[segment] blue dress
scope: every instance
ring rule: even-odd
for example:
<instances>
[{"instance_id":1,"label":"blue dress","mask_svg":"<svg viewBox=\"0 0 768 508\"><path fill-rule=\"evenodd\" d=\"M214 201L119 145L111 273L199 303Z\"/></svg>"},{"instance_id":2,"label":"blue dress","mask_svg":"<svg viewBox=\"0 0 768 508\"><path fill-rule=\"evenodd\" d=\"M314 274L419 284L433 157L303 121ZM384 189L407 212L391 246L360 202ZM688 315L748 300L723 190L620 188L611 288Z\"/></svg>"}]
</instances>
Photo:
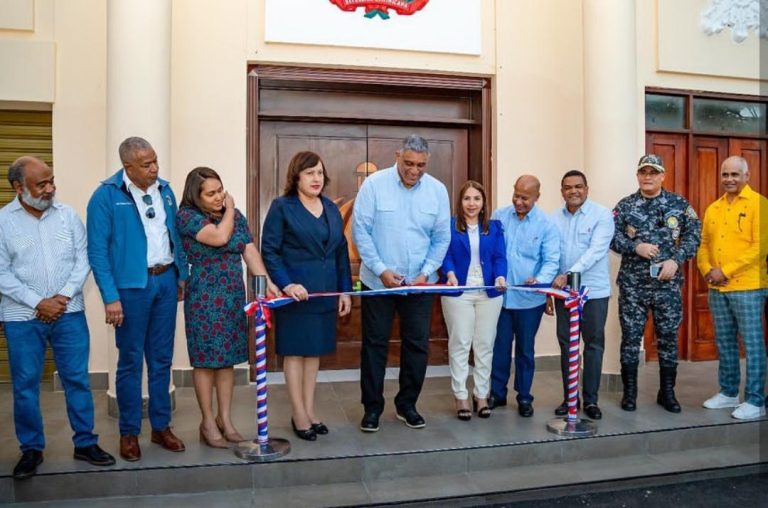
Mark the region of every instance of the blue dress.
<instances>
[{"instance_id":1,"label":"blue dress","mask_svg":"<svg viewBox=\"0 0 768 508\"><path fill-rule=\"evenodd\" d=\"M347 244L343 232L343 223L337 205L322 196L323 212L319 218L311 214L296 196L284 196L274 200L264 221L261 252L268 272L274 283L281 289L291 283L302 284L310 293L345 291L351 291L351 278ZM274 313L275 321L276 353L280 355L301 356L319 356L331 353L336 350L336 322L338 298L318 298L277 308Z\"/></svg>"},{"instance_id":2,"label":"blue dress","mask_svg":"<svg viewBox=\"0 0 768 508\"><path fill-rule=\"evenodd\" d=\"M246 299L241 261L241 257L246 245L254 242L246 220L239 211L235 209L235 224L232 236L226 246L214 247L199 242L194 238L205 225L218 223L218 221L193 208L182 208L177 212L176 223L191 269L186 285L184 305L185 317L185 328L190 362L193 367L204 368L217 368L228 367L244 362L248 359L247 335L247 318L243 310Z\"/></svg>"}]
</instances>

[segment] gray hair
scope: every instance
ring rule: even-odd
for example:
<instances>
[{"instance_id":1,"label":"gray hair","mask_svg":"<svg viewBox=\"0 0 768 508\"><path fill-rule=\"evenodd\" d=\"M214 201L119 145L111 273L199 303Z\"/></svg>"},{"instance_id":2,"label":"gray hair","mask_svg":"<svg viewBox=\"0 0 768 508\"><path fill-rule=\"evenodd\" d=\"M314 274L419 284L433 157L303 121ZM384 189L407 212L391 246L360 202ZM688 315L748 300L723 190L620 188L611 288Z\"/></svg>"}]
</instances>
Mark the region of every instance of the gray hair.
<instances>
[{"instance_id":1,"label":"gray hair","mask_svg":"<svg viewBox=\"0 0 768 508\"><path fill-rule=\"evenodd\" d=\"M151 144L143 138L139 137L128 137L119 145L119 158L124 165L132 154L138 151L152 149Z\"/></svg>"},{"instance_id":2,"label":"gray hair","mask_svg":"<svg viewBox=\"0 0 768 508\"><path fill-rule=\"evenodd\" d=\"M741 172L745 174L748 170L748 166L747 162L745 158L740 156L735 155L727 158L722 162L721 169L728 161L735 161L739 163Z\"/></svg>"},{"instance_id":3,"label":"gray hair","mask_svg":"<svg viewBox=\"0 0 768 508\"><path fill-rule=\"evenodd\" d=\"M422 153L429 154L429 146L427 140L420 136L412 134L403 140L403 143L401 148L401 152L412 151L418 153Z\"/></svg>"},{"instance_id":4,"label":"gray hair","mask_svg":"<svg viewBox=\"0 0 768 508\"><path fill-rule=\"evenodd\" d=\"M25 170L26 166L29 162L36 161L45 164L43 160L37 157L31 156L21 156L9 165L7 178L12 188L15 181L24 187Z\"/></svg>"}]
</instances>

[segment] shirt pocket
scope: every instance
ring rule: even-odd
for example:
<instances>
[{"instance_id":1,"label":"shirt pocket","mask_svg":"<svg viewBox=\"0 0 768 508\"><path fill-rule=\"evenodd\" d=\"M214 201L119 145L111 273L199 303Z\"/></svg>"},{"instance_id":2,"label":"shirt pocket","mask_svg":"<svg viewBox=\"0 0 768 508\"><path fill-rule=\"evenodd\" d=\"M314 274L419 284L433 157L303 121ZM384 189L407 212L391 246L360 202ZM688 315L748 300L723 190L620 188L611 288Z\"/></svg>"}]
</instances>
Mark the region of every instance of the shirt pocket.
<instances>
[{"instance_id":1,"label":"shirt pocket","mask_svg":"<svg viewBox=\"0 0 768 508\"><path fill-rule=\"evenodd\" d=\"M576 238L577 246L581 249L585 249L589 247L593 233L593 227L594 226L590 225L577 229L576 234ZM570 246L566 246L567 249Z\"/></svg>"},{"instance_id":2,"label":"shirt pocket","mask_svg":"<svg viewBox=\"0 0 768 508\"><path fill-rule=\"evenodd\" d=\"M397 205L396 200L385 198L376 200L376 222L380 222L384 226L393 228L397 226L399 220L397 212Z\"/></svg>"},{"instance_id":3,"label":"shirt pocket","mask_svg":"<svg viewBox=\"0 0 768 508\"><path fill-rule=\"evenodd\" d=\"M69 228L64 228L57 231L54 236L54 254L59 262L71 262L74 258L73 240L74 236L73 232Z\"/></svg>"},{"instance_id":4,"label":"shirt pocket","mask_svg":"<svg viewBox=\"0 0 768 508\"><path fill-rule=\"evenodd\" d=\"M419 202L417 209L417 221L420 226L425 229L431 229L435 224L438 213L438 205L436 202L426 201Z\"/></svg>"},{"instance_id":5,"label":"shirt pocket","mask_svg":"<svg viewBox=\"0 0 768 508\"><path fill-rule=\"evenodd\" d=\"M534 236L527 237L521 238L518 242L518 248L521 255L527 258L535 260L538 259L538 255L540 251L541 247L542 239L538 234Z\"/></svg>"}]
</instances>

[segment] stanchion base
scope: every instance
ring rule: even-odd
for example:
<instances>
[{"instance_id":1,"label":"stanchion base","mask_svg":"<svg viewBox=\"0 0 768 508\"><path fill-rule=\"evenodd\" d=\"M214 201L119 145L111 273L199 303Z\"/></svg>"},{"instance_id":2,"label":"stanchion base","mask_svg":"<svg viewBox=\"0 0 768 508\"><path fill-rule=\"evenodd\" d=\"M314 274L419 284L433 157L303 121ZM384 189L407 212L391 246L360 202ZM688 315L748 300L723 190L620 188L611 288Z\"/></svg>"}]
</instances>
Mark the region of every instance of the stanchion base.
<instances>
[{"instance_id":1,"label":"stanchion base","mask_svg":"<svg viewBox=\"0 0 768 508\"><path fill-rule=\"evenodd\" d=\"M595 422L587 419L580 419L570 423L567 418L554 418L547 423L547 430L558 435L570 437L585 437L595 435L597 431L597 426Z\"/></svg>"},{"instance_id":2,"label":"stanchion base","mask_svg":"<svg viewBox=\"0 0 768 508\"><path fill-rule=\"evenodd\" d=\"M267 462L275 460L285 455L290 452L290 441L280 438L269 438L268 442L263 444L259 444L258 440L248 441L242 441L235 446L234 451L235 455L244 460L252 462Z\"/></svg>"}]
</instances>

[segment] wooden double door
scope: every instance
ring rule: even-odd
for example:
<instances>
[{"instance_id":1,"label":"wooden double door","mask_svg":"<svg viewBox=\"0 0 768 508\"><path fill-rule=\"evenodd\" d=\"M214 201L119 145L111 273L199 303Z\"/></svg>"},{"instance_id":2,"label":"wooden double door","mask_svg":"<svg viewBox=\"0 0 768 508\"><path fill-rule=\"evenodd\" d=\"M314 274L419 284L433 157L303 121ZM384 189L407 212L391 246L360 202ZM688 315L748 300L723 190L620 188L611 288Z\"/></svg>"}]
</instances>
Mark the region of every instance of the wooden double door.
<instances>
[{"instance_id":1,"label":"wooden double door","mask_svg":"<svg viewBox=\"0 0 768 508\"><path fill-rule=\"evenodd\" d=\"M720 184L720 166L727 157L738 154L746 159L750 172L749 186L754 190L768 196L768 143L765 139L660 133L649 133L646 137L646 152L660 154L665 164L666 174L664 187L685 196L701 218L709 205L722 195ZM712 319L707 300L708 288L693 259L683 267L686 280L683 293L684 305L684 319L679 335L679 349L681 358L693 360L710 360L718 358ZM656 342L651 326L647 326L645 340L646 357L652 360L657 358ZM766 333L768 343L768 329Z\"/></svg>"},{"instance_id":2,"label":"wooden double door","mask_svg":"<svg viewBox=\"0 0 768 508\"><path fill-rule=\"evenodd\" d=\"M360 258L351 236L351 219L355 197L366 176L372 172L390 167L395 164L395 153L406 136L415 133L427 139L430 145L430 155L427 172L445 184L452 202L457 191L468 175L468 130L461 127L431 127L427 128L393 125L280 121L262 121L259 125L259 152L258 201L259 231L273 198L282 194L289 160L299 151L310 150L320 155L331 181L323 193L337 204L343 217L352 266L353 280L357 280ZM360 298L354 296L352 314L338 320L336 353L321 358L321 369L359 368L361 341L361 321ZM438 297L435 297L431 324L429 360L431 364L446 364L448 360L447 349L447 334ZM389 365L398 366L400 353L399 324L397 319L393 326L389 356ZM271 353L268 362L271 369L281 369L280 358ZM273 334L269 335L268 351L275 352Z\"/></svg>"}]
</instances>

